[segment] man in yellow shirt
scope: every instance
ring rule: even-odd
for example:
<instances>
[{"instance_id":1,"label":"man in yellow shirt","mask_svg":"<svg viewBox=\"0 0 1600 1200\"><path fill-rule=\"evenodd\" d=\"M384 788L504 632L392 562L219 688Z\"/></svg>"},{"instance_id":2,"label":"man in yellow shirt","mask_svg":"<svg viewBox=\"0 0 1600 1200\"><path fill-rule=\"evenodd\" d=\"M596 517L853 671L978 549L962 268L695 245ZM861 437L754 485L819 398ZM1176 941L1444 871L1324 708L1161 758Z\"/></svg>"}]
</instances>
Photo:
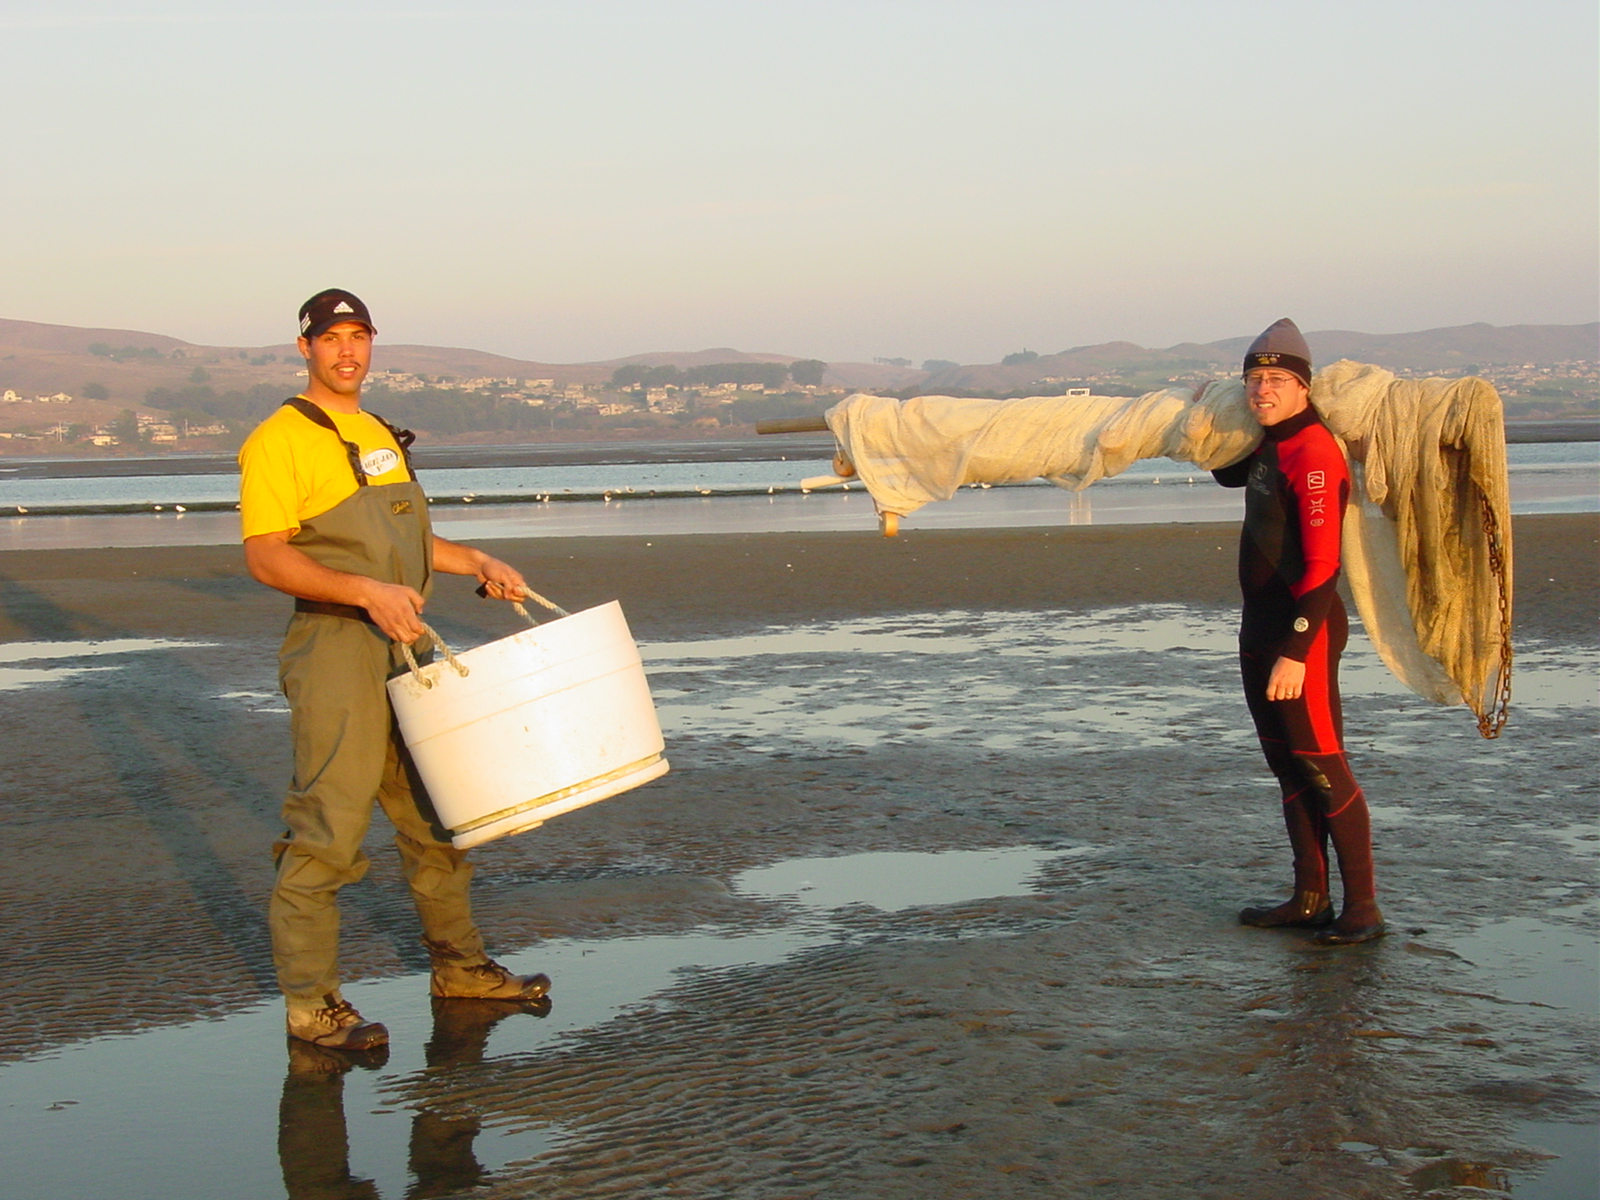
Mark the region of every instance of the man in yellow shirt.
<instances>
[{"instance_id":1,"label":"man in yellow shirt","mask_svg":"<svg viewBox=\"0 0 1600 1200\"><path fill-rule=\"evenodd\" d=\"M488 957L469 908L470 865L440 823L411 765L390 711L385 682L400 665L400 647L425 637L420 617L435 571L476 577L491 597L516 600L526 592L519 572L482 551L433 535L424 495L409 464L410 436L361 408L361 386L369 370L374 328L365 305L349 292L330 288L301 306L298 346L308 365L308 387L259 424L240 450L242 530L246 564L256 580L296 598L295 609L280 654L280 681L290 704L295 773L283 808L287 832L275 845L278 872L268 911L275 965L286 1000L289 1034L320 1046L362 1050L388 1042L385 1026L365 1020L339 993L337 890L363 876L369 864L361 849L375 800L389 817L432 962L433 995L527 1002L546 994L547 976L515 976Z\"/></svg>"}]
</instances>

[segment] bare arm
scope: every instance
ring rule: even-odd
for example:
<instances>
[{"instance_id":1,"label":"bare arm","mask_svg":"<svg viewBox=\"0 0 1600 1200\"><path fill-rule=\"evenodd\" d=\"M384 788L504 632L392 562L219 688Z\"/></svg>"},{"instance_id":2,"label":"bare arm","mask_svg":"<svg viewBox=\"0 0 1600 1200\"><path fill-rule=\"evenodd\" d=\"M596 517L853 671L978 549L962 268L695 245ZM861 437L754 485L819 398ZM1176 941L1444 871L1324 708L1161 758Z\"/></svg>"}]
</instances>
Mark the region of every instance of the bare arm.
<instances>
[{"instance_id":1,"label":"bare arm","mask_svg":"<svg viewBox=\"0 0 1600 1200\"><path fill-rule=\"evenodd\" d=\"M248 537L244 542L246 566L257 581L297 598L357 606L366 610L374 623L387 637L409 643L422 636L423 628L418 617L425 603L421 594L408 586L386 583L322 566L290 543L288 530Z\"/></svg>"},{"instance_id":2,"label":"bare arm","mask_svg":"<svg viewBox=\"0 0 1600 1200\"><path fill-rule=\"evenodd\" d=\"M507 564L478 549L448 540L435 535L433 541L433 569L444 573L473 576L486 586L488 594L495 599L518 600L528 594L528 588L522 575Z\"/></svg>"}]
</instances>

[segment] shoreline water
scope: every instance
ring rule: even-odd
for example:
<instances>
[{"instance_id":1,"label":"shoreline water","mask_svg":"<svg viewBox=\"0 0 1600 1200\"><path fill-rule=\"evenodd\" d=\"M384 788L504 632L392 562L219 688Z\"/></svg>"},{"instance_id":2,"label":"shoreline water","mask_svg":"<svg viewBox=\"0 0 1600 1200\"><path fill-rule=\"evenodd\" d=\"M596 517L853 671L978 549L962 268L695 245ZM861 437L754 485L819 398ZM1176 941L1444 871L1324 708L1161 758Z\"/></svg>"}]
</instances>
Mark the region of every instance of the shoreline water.
<instances>
[{"instance_id":1,"label":"shoreline water","mask_svg":"<svg viewBox=\"0 0 1600 1200\"><path fill-rule=\"evenodd\" d=\"M797 479L828 470L826 461L779 460L764 469L783 473L738 483L715 482L673 487L664 484L642 491L600 473L583 486L559 490L560 475L533 492L479 494L469 488L472 478L434 474L425 477L435 524L444 535L466 541L526 537L596 537L657 534L870 529L877 523L871 500L860 484L806 492ZM1213 486L1208 475L1190 465L1150 459L1080 492L1068 492L1043 482L966 488L950 500L929 505L903 522L906 529L993 528L1236 520L1242 508L1238 493ZM0 505L0 550L177 545L223 545L239 540L235 500L61 506L8 515ZM1561 456L1570 461L1513 463L1510 477L1513 514L1600 511L1600 474L1587 447ZM738 461L725 469L744 473L748 465Z\"/></svg>"},{"instance_id":2,"label":"shoreline water","mask_svg":"<svg viewBox=\"0 0 1600 1200\"><path fill-rule=\"evenodd\" d=\"M695 462L764 461L796 457L825 459L832 456L834 442L830 436L786 434L709 439L580 441L560 442L457 444L424 443L413 447L413 458L419 469ZM178 452L164 455L94 456L0 455L0 478L70 478L166 475L237 474L235 455L226 451ZM1575 418L1508 421L1505 426L1507 446L1600 441L1600 418Z\"/></svg>"}]
</instances>

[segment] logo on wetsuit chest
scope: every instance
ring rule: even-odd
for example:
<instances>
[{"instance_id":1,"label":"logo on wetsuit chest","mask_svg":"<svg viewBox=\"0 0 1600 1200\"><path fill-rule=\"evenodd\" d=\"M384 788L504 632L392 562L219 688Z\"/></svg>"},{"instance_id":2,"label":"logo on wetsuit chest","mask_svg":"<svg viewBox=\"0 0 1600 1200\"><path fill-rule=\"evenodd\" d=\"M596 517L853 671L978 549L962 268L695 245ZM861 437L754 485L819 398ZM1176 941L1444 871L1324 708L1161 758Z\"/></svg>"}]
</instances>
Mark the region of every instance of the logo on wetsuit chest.
<instances>
[{"instance_id":1,"label":"logo on wetsuit chest","mask_svg":"<svg viewBox=\"0 0 1600 1200\"><path fill-rule=\"evenodd\" d=\"M412 505L410 500L399 500L391 503L391 511L393 515L400 515L412 513Z\"/></svg>"},{"instance_id":2,"label":"logo on wetsuit chest","mask_svg":"<svg viewBox=\"0 0 1600 1200\"><path fill-rule=\"evenodd\" d=\"M1266 463L1258 460L1251 467L1249 478L1249 487L1253 490L1263 494L1271 494L1271 489L1267 481L1269 473L1269 469Z\"/></svg>"},{"instance_id":3,"label":"logo on wetsuit chest","mask_svg":"<svg viewBox=\"0 0 1600 1200\"><path fill-rule=\"evenodd\" d=\"M360 459L363 473L370 478L380 476L394 469L399 461L399 455L393 450L386 447L371 451Z\"/></svg>"}]
</instances>

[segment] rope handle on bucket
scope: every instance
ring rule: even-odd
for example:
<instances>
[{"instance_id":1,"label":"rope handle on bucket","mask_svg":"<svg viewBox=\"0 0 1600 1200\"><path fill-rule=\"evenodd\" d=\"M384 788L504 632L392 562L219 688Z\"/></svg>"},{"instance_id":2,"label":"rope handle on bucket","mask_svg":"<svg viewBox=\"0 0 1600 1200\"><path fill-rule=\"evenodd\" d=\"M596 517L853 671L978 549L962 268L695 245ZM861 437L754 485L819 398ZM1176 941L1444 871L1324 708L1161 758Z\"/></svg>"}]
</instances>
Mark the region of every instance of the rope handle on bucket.
<instances>
[{"instance_id":1,"label":"rope handle on bucket","mask_svg":"<svg viewBox=\"0 0 1600 1200\"><path fill-rule=\"evenodd\" d=\"M458 659L448 646L432 627L423 622L422 627L426 636L430 638L447 664L463 677L470 673L470 669ZM401 649L412 675L423 688L430 688L434 686L434 680L422 674L411 645L401 641Z\"/></svg>"},{"instance_id":2,"label":"rope handle on bucket","mask_svg":"<svg viewBox=\"0 0 1600 1200\"><path fill-rule=\"evenodd\" d=\"M430 638L448 665L464 678L470 673L470 668L461 662L432 627L423 622L422 627L426 636ZM422 674L411 645L401 642L401 649L410 670L418 682L426 689L435 685L432 679ZM561 618L571 615L566 610L530 589L523 588L526 595ZM519 601L511 601L513 609L532 626L537 627L538 623ZM480 595L486 595L486 588L481 587L477 590Z\"/></svg>"},{"instance_id":3,"label":"rope handle on bucket","mask_svg":"<svg viewBox=\"0 0 1600 1200\"><path fill-rule=\"evenodd\" d=\"M558 617L565 617L570 615L567 611L546 598L524 587L525 596L533 600L553 613ZM527 621L530 625L537 626L538 622L532 617L524 606L518 601L511 601L513 610Z\"/></svg>"},{"instance_id":4,"label":"rope handle on bucket","mask_svg":"<svg viewBox=\"0 0 1600 1200\"><path fill-rule=\"evenodd\" d=\"M524 586L522 590L525 597L533 600L559 617L570 616L569 612L548 599ZM538 622L532 617L518 600L511 601L513 609L531 625L537 626ZM482 598L488 598L487 583L476 588L476 594Z\"/></svg>"}]
</instances>

